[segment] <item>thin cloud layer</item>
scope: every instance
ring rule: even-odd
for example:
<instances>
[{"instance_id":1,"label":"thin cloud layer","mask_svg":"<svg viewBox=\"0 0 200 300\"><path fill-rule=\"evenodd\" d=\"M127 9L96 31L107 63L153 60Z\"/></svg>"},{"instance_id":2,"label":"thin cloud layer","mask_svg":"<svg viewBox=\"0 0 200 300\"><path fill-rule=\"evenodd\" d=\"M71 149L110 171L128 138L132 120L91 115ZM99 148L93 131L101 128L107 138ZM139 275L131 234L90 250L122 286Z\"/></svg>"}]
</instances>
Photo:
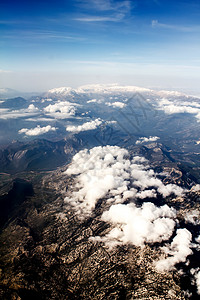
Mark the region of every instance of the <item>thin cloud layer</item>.
<instances>
[{"instance_id":1,"label":"thin cloud layer","mask_svg":"<svg viewBox=\"0 0 200 300\"><path fill-rule=\"evenodd\" d=\"M19 134L23 134L23 133L28 136L35 136L44 134L51 131L56 131L56 128L51 126L52 125L48 125L44 127L40 127L40 125L39 125L36 127L31 129L23 128L17 132L19 132Z\"/></svg>"},{"instance_id":2,"label":"thin cloud layer","mask_svg":"<svg viewBox=\"0 0 200 300\"><path fill-rule=\"evenodd\" d=\"M117 1L117 2L112 0L108 1L102 0L97 0L93 1L79 1L79 6L83 9L83 13L81 17L77 17L73 20L84 22L117 22L122 20L130 11L131 6L131 2L129 1ZM84 12L87 11L87 14Z\"/></svg>"},{"instance_id":3,"label":"thin cloud layer","mask_svg":"<svg viewBox=\"0 0 200 300\"><path fill-rule=\"evenodd\" d=\"M0 116L0 119L6 119L4 120L10 119L14 119L26 117L31 117L35 116L39 114L39 111L37 107L36 107L32 104L31 103L28 107L28 108L18 110L2 109L1 107L0 112L1 112Z\"/></svg>"},{"instance_id":4,"label":"thin cloud layer","mask_svg":"<svg viewBox=\"0 0 200 300\"><path fill-rule=\"evenodd\" d=\"M180 100L176 100L170 101L169 99L163 98L160 100L159 100L157 109L159 110L163 110L166 114L172 114L183 113L194 114L198 121L199 123L200 121L200 110L199 103L192 101L191 103L186 101L186 102Z\"/></svg>"}]
</instances>

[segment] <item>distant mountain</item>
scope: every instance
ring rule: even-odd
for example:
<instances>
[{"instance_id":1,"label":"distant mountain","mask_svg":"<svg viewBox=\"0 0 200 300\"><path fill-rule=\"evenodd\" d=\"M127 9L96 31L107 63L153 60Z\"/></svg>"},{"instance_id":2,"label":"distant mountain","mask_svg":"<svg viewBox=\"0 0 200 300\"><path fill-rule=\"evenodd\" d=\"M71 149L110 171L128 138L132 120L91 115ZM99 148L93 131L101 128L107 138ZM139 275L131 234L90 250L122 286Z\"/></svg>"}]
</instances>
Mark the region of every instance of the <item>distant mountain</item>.
<instances>
[{"instance_id":1,"label":"distant mountain","mask_svg":"<svg viewBox=\"0 0 200 300\"><path fill-rule=\"evenodd\" d=\"M75 89L73 89L70 87L63 87L50 89L46 94L49 95L60 96L65 97L63 96L68 96L74 94L80 94L85 93L83 94L92 93L106 93L125 92L153 92L153 90L141 87L133 86L120 86L116 84L92 84L90 85L84 85L79 87Z\"/></svg>"},{"instance_id":2,"label":"distant mountain","mask_svg":"<svg viewBox=\"0 0 200 300\"><path fill-rule=\"evenodd\" d=\"M46 170L52 170L59 166L66 163L70 160L72 156L79 148L79 142L74 138L71 139L63 140L57 142L53 142L43 139L37 139L32 141L28 143L23 143L15 142L4 148L0 150L0 172L4 172L13 174L17 172L37 170L37 171Z\"/></svg>"},{"instance_id":3,"label":"distant mountain","mask_svg":"<svg viewBox=\"0 0 200 300\"><path fill-rule=\"evenodd\" d=\"M22 93L16 90L8 88L0 88L0 99L5 99L7 98L20 96Z\"/></svg>"},{"instance_id":4,"label":"distant mountain","mask_svg":"<svg viewBox=\"0 0 200 300\"><path fill-rule=\"evenodd\" d=\"M14 97L16 98L12 98L4 100L1 104L0 102L0 108L19 109L24 108L27 104L27 100L23 99L25 98L19 97Z\"/></svg>"},{"instance_id":5,"label":"distant mountain","mask_svg":"<svg viewBox=\"0 0 200 300\"><path fill-rule=\"evenodd\" d=\"M21 97L30 98L32 96L39 94L39 92L24 92L13 89L7 88L0 88L0 100L1 100L17 97Z\"/></svg>"}]
</instances>

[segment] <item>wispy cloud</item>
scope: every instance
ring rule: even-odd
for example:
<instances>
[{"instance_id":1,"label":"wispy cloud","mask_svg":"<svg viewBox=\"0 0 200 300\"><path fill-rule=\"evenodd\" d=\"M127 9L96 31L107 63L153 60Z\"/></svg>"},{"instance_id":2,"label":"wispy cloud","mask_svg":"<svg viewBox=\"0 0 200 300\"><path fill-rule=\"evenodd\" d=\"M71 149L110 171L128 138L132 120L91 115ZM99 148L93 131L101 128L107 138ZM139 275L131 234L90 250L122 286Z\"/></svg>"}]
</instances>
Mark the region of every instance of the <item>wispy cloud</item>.
<instances>
[{"instance_id":1,"label":"wispy cloud","mask_svg":"<svg viewBox=\"0 0 200 300\"><path fill-rule=\"evenodd\" d=\"M126 16L130 13L131 7L131 2L129 1L120 1L116 2L111 0L108 1L104 0L96 0L92 1L78 1L78 3L82 9L84 15L74 18L74 20L84 22L117 22L122 20Z\"/></svg>"},{"instance_id":2,"label":"wispy cloud","mask_svg":"<svg viewBox=\"0 0 200 300\"><path fill-rule=\"evenodd\" d=\"M88 16L77 18L76 18L73 20L84 22L117 22L123 19L124 17L124 15L120 14L117 15L112 17L111 15L111 17L107 16L109 17L93 16Z\"/></svg>"},{"instance_id":3,"label":"wispy cloud","mask_svg":"<svg viewBox=\"0 0 200 300\"><path fill-rule=\"evenodd\" d=\"M9 70L4 70L0 69L0 74L3 73L13 73L13 71Z\"/></svg>"},{"instance_id":4,"label":"wispy cloud","mask_svg":"<svg viewBox=\"0 0 200 300\"><path fill-rule=\"evenodd\" d=\"M200 31L200 26L191 26L177 25L171 24L161 23L157 20L152 20L152 22L151 23L153 28L160 28L172 30L180 31L188 33L192 32L196 32Z\"/></svg>"},{"instance_id":5,"label":"wispy cloud","mask_svg":"<svg viewBox=\"0 0 200 300\"><path fill-rule=\"evenodd\" d=\"M23 37L23 39L28 39L26 40L33 39L39 39L37 40L50 39L64 40L73 41L82 41L86 40L86 38L75 35L71 35L71 34L60 31L44 30L16 30L10 34L4 34L3 33L2 38L11 39L18 39L21 37Z\"/></svg>"},{"instance_id":6,"label":"wispy cloud","mask_svg":"<svg viewBox=\"0 0 200 300\"><path fill-rule=\"evenodd\" d=\"M30 24L31 24L33 23L29 20L14 19L11 19L7 20L0 20L0 24L3 25L16 25L27 24L25 25Z\"/></svg>"},{"instance_id":7,"label":"wispy cloud","mask_svg":"<svg viewBox=\"0 0 200 300\"><path fill-rule=\"evenodd\" d=\"M122 1L118 1L118 2L111 0L88 0L90 1L80 0L82 1L77 1L78 4L81 8L104 12L109 11L117 11L119 10L125 12L126 10L126 12L130 11L131 5L131 1L126 1L128 0Z\"/></svg>"}]
</instances>

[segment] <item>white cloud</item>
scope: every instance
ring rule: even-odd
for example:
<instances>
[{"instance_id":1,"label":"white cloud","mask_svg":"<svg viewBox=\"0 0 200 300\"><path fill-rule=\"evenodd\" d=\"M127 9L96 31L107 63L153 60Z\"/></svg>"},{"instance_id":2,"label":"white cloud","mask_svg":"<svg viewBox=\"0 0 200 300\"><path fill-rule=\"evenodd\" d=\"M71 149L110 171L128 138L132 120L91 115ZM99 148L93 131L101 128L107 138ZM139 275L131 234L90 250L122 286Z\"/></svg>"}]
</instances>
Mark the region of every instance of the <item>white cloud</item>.
<instances>
[{"instance_id":1,"label":"white cloud","mask_svg":"<svg viewBox=\"0 0 200 300\"><path fill-rule=\"evenodd\" d=\"M181 101L182 105L194 107L200 108L200 104L194 101L189 101L191 102L187 101L183 101L182 103Z\"/></svg>"},{"instance_id":2,"label":"white cloud","mask_svg":"<svg viewBox=\"0 0 200 300\"><path fill-rule=\"evenodd\" d=\"M64 199L65 201L71 203L78 212L84 215L86 215L94 209L97 202L100 198L105 197L108 193L108 191L111 196L114 193L119 194L119 188L120 192L127 191L128 180L127 182L126 179L129 175L124 169L128 168L130 164L130 160L125 160L123 157L128 154L127 150L118 147L112 146L105 147L96 147L90 150L91 151L83 150L81 151L74 156L71 164L66 172L69 176L73 175L77 175L77 182L75 185L75 191L78 186L78 191L71 192L73 193Z\"/></svg>"},{"instance_id":3,"label":"white cloud","mask_svg":"<svg viewBox=\"0 0 200 300\"><path fill-rule=\"evenodd\" d=\"M200 224L200 214L198 210L192 210L194 211L190 211L186 213L185 217L185 221L189 223L191 223L195 225L196 225Z\"/></svg>"},{"instance_id":4,"label":"white cloud","mask_svg":"<svg viewBox=\"0 0 200 300\"><path fill-rule=\"evenodd\" d=\"M193 253L191 249L191 245L192 235L187 229L183 228L184 229L177 229L177 233L173 240L171 244L161 248L168 257L160 260L155 263L156 269L159 271L169 271L174 269L174 267L177 263L184 262L186 261L187 257Z\"/></svg>"},{"instance_id":5,"label":"white cloud","mask_svg":"<svg viewBox=\"0 0 200 300\"><path fill-rule=\"evenodd\" d=\"M90 99L92 100L88 100L87 103L95 103L99 100L95 99Z\"/></svg>"},{"instance_id":6,"label":"white cloud","mask_svg":"<svg viewBox=\"0 0 200 300\"><path fill-rule=\"evenodd\" d=\"M43 98L45 99L41 99L41 103L50 102L54 101L50 98ZM35 100L32 100L33 103Z\"/></svg>"},{"instance_id":7,"label":"white cloud","mask_svg":"<svg viewBox=\"0 0 200 300\"><path fill-rule=\"evenodd\" d=\"M112 205L108 211L104 212L102 216L102 220L116 225L106 236L102 238L105 242L113 244L122 243L131 243L136 246L144 246L144 242L152 243L164 241L169 239L172 234L174 230L175 224L174 218L176 217L176 211L172 208L170 208L166 205L160 207L156 207L153 203L148 202L143 204L140 208L133 203L125 205L124 204Z\"/></svg>"},{"instance_id":8,"label":"white cloud","mask_svg":"<svg viewBox=\"0 0 200 300\"><path fill-rule=\"evenodd\" d=\"M77 21L84 22L116 22L122 19L122 15L118 15L116 16L111 17L91 16L87 16L74 19Z\"/></svg>"},{"instance_id":9,"label":"white cloud","mask_svg":"<svg viewBox=\"0 0 200 300\"><path fill-rule=\"evenodd\" d=\"M157 196L156 190L154 189L150 189L152 190L145 190L137 193L136 196L141 199L150 198L156 198Z\"/></svg>"},{"instance_id":10,"label":"white cloud","mask_svg":"<svg viewBox=\"0 0 200 300\"><path fill-rule=\"evenodd\" d=\"M83 125L74 126L70 125L66 127L66 131L72 132L76 132L77 133L82 131L93 130L97 128L98 126L102 124L103 120L102 120L99 118L94 120L81 124Z\"/></svg>"},{"instance_id":11,"label":"white cloud","mask_svg":"<svg viewBox=\"0 0 200 300\"><path fill-rule=\"evenodd\" d=\"M33 122L55 122L55 119L51 118L40 117L36 117L34 118L30 118L26 119L26 121Z\"/></svg>"},{"instance_id":12,"label":"white cloud","mask_svg":"<svg viewBox=\"0 0 200 300\"><path fill-rule=\"evenodd\" d=\"M162 181L156 177L155 173L148 165L148 161L142 157L136 156L131 159L128 150L115 146L107 146L103 147L96 147L89 150L85 149L76 154L65 172L69 176L75 178L71 190L70 187L66 193L64 201L66 205L70 205L80 219L91 216L99 200L103 201L100 207L104 208L101 218L102 221L110 223L111 226L110 231L103 236L96 236L90 237L90 240L97 242L103 242L109 247L125 244L131 244L135 246L144 247L146 243L161 243L165 242L164 246L159 248L163 252L158 260L152 263L158 272L167 272L173 270L177 264L181 262L186 263L188 256L192 254L192 248L198 249L198 244L192 243L192 234L185 228L176 229L179 222L177 213L175 209L166 205L158 207L154 204L150 202L144 202L140 208L134 203L137 198L144 199L150 197L157 197L158 193L165 197L171 194L179 195L183 195L183 189L173 184L164 185ZM188 220L193 222L193 217L195 218L197 214L189 214ZM198 289L200 288L199 274L195 277ZM172 238L176 230L176 234L171 243L169 244L169 239ZM198 236L196 243L200 241Z\"/></svg>"},{"instance_id":13,"label":"white cloud","mask_svg":"<svg viewBox=\"0 0 200 300\"><path fill-rule=\"evenodd\" d=\"M40 127L40 125L37 126L37 127L30 129L24 128L18 131L20 135L21 134L24 133L25 135L30 136L35 136L40 135L46 133L50 131L56 131L56 128L55 127L51 127L51 125L48 125L44 127Z\"/></svg>"},{"instance_id":14,"label":"white cloud","mask_svg":"<svg viewBox=\"0 0 200 300\"><path fill-rule=\"evenodd\" d=\"M69 118L75 115L76 110L76 106L78 106L78 104L69 102L67 101L60 101L54 104L50 104L44 108L44 112L48 115L52 116L52 117L60 119L64 119Z\"/></svg>"},{"instance_id":15,"label":"white cloud","mask_svg":"<svg viewBox=\"0 0 200 300\"><path fill-rule=\"evenodd\" d=\"M117 2L112 0L106 1L108 0L88 0L90 1L85 1L84 4L85 8L93 9L99 11L114 11L119 10L124 12L128 12L130 10L131 2L129 1L124 0L122 1L117 1Z\"/></svg>"},{"instance_id":16,"label":"white cloud","mask_svg":"<svg viewBox=\"0 0 200 300\"><path fill-rule=\"evenodd\" d=\"M195 275L196 282L197 288L197 292L200 296L200 271L196 274Z\"/></svg>"},{"instance_id":17,"label":"white cloud","mask_svg":"<svg viewBox=\"0 0 200 300\"><path fill-rule=\"evenodd\" d=\"M177 30L177 31L190 33L191 32L200 32L200 26L189 26L181 25L167 24L158 22L158 20L152 20L152 27L155 28L160 28L172 30Z\"/></svg>"},{"instance_id":18,"label":"white cloud","mask_svg":"<svg viewBox=\"0 0 200 300\"><path fill-rule=\"evenodd\" d=\"M85 9L90 12L90 15L84 15L80 17L75 18L74 20L84 22L107 22L105 21L114 22L121 21L127 14L130 10L131 6L131 2L129 1L117 1L117 2L112 0L108 1L102 0L95 0L91 1L85 1L81 3L81 7ZM98 14L99 11L101 15L96 15ZM95 16L94 14L95 11Z\"/></svg>"},{"instance_id":19,"label":"white cloud","mask_svg":"<svg viewBox=\"0 0 200 300\"><path fill-rule=\"evenodd\" d=\"M190 271L190 272L194 277L197 288L197 294L199 294L200 296L200 269L199 267L197 268L192 268ZM194 285L194 282L193 283Z\"/></svg>"},{"instance_id":20,"label":"white cloud","mask_svg":"<svg viewBox=\"0 0 200 300\"><path fill-rule=\"evenodd\" d=\"M167 105L163 107L164 111L168 114L183 113L196 114L200 112L200 110L198 108L194 108L189 106L184 106L172 104L168 105Z\"/></svg>"},{"instance_id":21,"label":"white cloud","mask_svg":"<svg viewBox=\"0 0 200 300\"><path fill-rule=\"evenodd\" d=\"M197 184L195 185L191 188L192 193L193 192L200 192L200 184Z\"/></svg>"},{"instance_id":22,"label":"white cloud","mask_svg":"<svg viewBox=\"0 0 200 300\"><path fill-rule=\"evenodd\" d=\"M5 108L0 108L0 111L1 115L0 116L3 114L7 113L8 111L9 113L9 109Z\"/></svg>"},{"instance_id":23,"label":"white cloud","mask_svg":"<svg viewBox=\"0 0 200 300\"><path fill-rule=\"evenodd\" d=\"M126 104L122 102L117 101L112 103L110 102L109 102L104 103L108 106L110 106L119 108L123 108L127 105Z\"/></svg>"},{"instance_id":24,"label":"white cloud","mask_svg":"<svg viewBox=\"0 0 200 300\"><path fill-rule=\"evenodd\" d=\"M74 156L71 164L66 171L69 176L76 175L75 187L73 191L66 197L65 201L72 204L72 205L77 212L83 216L91 213L99 199L105 197L107 198L107 202L111 204L123 203L128 198L135 198L156 197L158 192L165 197L174 194L179 196L183 194L183 189L173 184L164 185L161 180L157 178L153 170L149 168L145 159L141 157L137 156L130 160L128 150L114 146L107 146L105 147L96 147L90 150L82 150Z\"/></svg>"},{"instance_id":25,"label":"white cloud","mask_svg":"<svg viewBox=\"0 0 200 300\"><path fill-rule=\"evenodd\" d=\"M196 238L196 242L199 243L200 243L200 235Z\"/></svg>"},{"instance_id":26,"label":"white cloud","mask_svg":"<svg viewBox=\"0 0 200 300\"><path fill-rule=\"evenodd\" d=\"M166 114L172 114L185 113L192 114L196 115L196 117L200 122L200 109L198 105L196 102L192 104L192 103L185 105L187 102L186 103L176 100L175 100L172 102L165 98L159 100L157 109L159 110L163 110Z\"/></svg>"},{"instance_id":27,"label":"white cloud","mask_svg":"<svg viewBox=\"0 0 200 300\"><path fill-rule=\"evenodd\" d=\"M1 113L0 115L0 119L15 119L19 118L35 116L39 114L39 111L37 107L36 107L32 104L30 104L28 108L24 109L16 110L4 109L0 109Z\"/></svg>"},{"instance_id":28,"label":"white cloud","mask_svg":"<svg viewBox=\"0 0 200 300\"><path fill-rule=\"evenodd\" d=\"M39 111L38 110L38 108L33 105L35 104L30 104L28 107L28 111L35 112Z\"/></svg>"},{"instance_id":29,"label":"white cloud","mask_svg":"<svg viewBox=\"0 0 200 300\"><path fill-rule=\"evenodd\" d=\"M151 142L158 141L156 140L161 139L159 137L155 136L150 136L149 138L145 137L140 137L139 140L136 141L136 144L141 144Z\"/></svg>"}]
</instances>

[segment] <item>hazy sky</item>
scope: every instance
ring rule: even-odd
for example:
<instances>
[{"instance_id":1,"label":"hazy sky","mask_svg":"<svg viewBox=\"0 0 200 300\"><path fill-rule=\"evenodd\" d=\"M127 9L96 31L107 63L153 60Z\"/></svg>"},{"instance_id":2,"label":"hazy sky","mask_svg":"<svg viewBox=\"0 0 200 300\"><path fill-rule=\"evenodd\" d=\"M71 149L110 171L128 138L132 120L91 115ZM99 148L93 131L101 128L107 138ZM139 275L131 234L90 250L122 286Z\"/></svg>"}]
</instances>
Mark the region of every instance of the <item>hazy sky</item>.
<instances>
[{"instance_id":1,"label":"hazy sky","mask_svg":"<svg viewBox=\"0 0 200 300\"><path fill-rule=\"evenodd\" d=\"M29 0L24 1L18 0L0 0L0 87L7 87L27 91L40 91L59 86L77 86L90 83L113 83L139 85L147 87L178 88L185 88L198 89L200 78L200 0L190 0L137 0L133 1L91 0Z\"/></svg>"}]
</instances>

